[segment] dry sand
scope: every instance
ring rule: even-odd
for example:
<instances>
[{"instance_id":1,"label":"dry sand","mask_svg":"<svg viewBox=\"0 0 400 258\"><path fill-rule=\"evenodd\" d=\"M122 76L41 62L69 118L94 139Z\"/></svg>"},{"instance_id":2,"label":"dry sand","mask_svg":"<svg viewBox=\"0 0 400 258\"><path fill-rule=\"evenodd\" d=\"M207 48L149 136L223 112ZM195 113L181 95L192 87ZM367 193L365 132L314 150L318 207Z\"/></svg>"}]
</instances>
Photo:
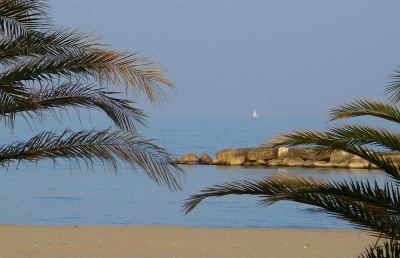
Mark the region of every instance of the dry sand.
<instances>
[{"instance_id":1,"label":"dry sand","mask_svg":"<svg viewBox=\"0 0 400 258\"><path fill-rule=\"evenodd\" d=\"M76 258L81 257L100 258L104 257L173 258L200 258L204 257L211 258L247 258L270 257L274 258L311 257L355 257L368 244L373 243L373 238L357 231L306 230L286 229L221 229L199 228L160 227L48 227L1 225L0 230L0 257L7 258L37 258Z\"/></svg>"}]
</instances>

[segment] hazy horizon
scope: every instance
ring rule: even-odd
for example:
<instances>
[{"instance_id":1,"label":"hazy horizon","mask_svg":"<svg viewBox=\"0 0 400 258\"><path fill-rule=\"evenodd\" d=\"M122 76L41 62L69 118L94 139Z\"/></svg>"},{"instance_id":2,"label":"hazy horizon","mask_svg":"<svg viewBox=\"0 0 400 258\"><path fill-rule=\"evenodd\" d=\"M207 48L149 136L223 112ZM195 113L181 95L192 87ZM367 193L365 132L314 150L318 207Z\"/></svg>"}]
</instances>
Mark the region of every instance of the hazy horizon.
<instances>
[{"instance_id":1,"label":"hazy horizon","mask_svg":"<svg viewBox=\"0 0 400 258\"><path fill-rule=\"evenodd\" d=\"M177 85L176 95L172 94L169 102L156 107L140 99L139 106L145 109L150 116L250 116L255 107L260 116L318 116L326 114L328 109L359 96L383 98L383 90L393 71L400 63L396 50L400 44L400 36L396 33L400 1L377 2L373 1L271 1L233 1L223 0L215 1L205 0L187 1L181 0L159 1L154 0L140 1L118 0L112 1L90 0L50 0L51 12L55 20L60 26L92 32L101 37L115 49L137 51L142 55L157 60L168 69L168 77Z\"/></svg>"}]
</instances>

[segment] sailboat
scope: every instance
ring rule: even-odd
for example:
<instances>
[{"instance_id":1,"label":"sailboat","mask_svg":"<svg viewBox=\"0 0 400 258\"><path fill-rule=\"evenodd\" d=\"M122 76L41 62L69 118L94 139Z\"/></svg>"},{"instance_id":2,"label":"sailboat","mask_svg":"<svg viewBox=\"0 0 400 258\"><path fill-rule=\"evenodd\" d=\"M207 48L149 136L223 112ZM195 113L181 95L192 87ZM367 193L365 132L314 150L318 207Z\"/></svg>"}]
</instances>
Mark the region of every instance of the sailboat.
<instances>
[{"instance_id":1,"label":"sailboat","mask_svg":"<svg viewBox=\"0 0 400 258\"><path fill-rule=\"evenodd\" d=\"M254 110L253 113L252 117L254 118L258 118L258 116L256 110Z\"/></svg>"}]
</instances>

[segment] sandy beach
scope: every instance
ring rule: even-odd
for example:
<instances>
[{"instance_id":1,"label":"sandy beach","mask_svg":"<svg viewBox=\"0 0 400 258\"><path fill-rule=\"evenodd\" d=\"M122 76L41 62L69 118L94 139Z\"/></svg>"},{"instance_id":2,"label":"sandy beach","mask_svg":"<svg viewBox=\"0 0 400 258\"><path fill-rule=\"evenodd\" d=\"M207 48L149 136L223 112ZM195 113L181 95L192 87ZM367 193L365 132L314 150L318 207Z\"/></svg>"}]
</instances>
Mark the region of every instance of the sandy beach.
<instances>
[{"instance_id":1,"label":"sandy beach","mask_svg":"<svg viewBox=\"0 0 400 258\"><path fill-rule=\"evenodd\" d=\"M198 228L164 227L153 226L139 227L58 227L1 225L0 230L0 257L7 258L40 258L117 257L184 258L240 258L247 258L270 257L277 258L300 257L355 257L368 244L373 242L375 239L358 231L279 229L232 229Z\"/></svg>"}]
</instances>

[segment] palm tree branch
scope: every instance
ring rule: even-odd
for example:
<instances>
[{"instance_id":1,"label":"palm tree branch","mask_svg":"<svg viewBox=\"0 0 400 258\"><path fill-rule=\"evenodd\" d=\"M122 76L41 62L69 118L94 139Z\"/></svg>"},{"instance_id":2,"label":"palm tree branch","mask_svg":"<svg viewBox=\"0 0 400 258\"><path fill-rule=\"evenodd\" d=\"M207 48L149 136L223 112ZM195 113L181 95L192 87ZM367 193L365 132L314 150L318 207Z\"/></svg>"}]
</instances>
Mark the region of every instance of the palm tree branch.
<instances>
[{"instance_id":1,"label":"palm tree branch","mask_svg":"<svg viewBox=\"0 0 400 258\"><path fill-rule=\"evenodd\" d=\"M14 38L2 38L0 41L0 62L6 63L15 62L20 62L20 59L24 57L29 57L43 55L64 55L72 53L76 53L80 51L87 50L92 47L100 46L101 44L96 41L99 39L87 33L81 33L73 30L59 29L58 30L42 32L38 31L31 31Z\"/></svg>"},{"instance_id":2,"label":"palm tree branch","mask_svg":"<svg viewBox=\"0 0 400 258\"><path fill-rule=\"evenodd\" d=\"M335 108L330 111L331 116L331 120L341 119L346 118L364 116L370 116L379 118L398 123L400 123L400 112L395 105L377 101L372 101L363 99L359 99L347 104Z\"/></svg>"},{"instance_id":3,"label":"palm tree branch","mask_svg":"<svg viewBox=\"0 0 400 258\"><path fill-rule=\"evenodd\" d=\"M368 126L362 125L346 125L339 127L334 127L327 133L330 137L338 139L346 139L349 145L374 145L388 149L394 151L400 151L400 137L399 135L388 130L383 128L373 128Z\"/></svg>"},{"instance_id":4,"label":"palm tree branch","mask_svg":"<svg viewBox=\"0 0 400 258\"><path fill-rule=\"evenodd\" d=\"M282 141L275 146L287 146L306 145L310 145L319 147L321 151L330 152L334 150L342 150L365 159L384 171L387 174L398 182L400 182L400 171L391 158L381 153L375 151L367 147L352 144L352 138L338 137L333 133L329 132L317 132L306 130L302 131L296 131L293 133L281 136Z\"/></svg>"},{"instance_id":5,"label":"palm tree branch","mask_svg":"<svg viewBox=\"0 0 400 258\"><path fill-rule=\"evenodd\" d=\"M390 258L399 257L400 255L400 244L399 240L385 240L384 242L374 246L369 246L369 247L365 249L364 253L360 254L357 258Z\"/></svg>"},{"instance_id":6,"label":"palm tree branch","mask_svg":"<svg viewBox=\"0 0 400 258\"><path fill-rule=\"evenodd\" d=\"M21 0L0 0L0 32L9 37L15 37L25 33L30 30L34 30L43 29L47 28L50 24L47 12L48 5L43 1Z\"/></svg>"},{"instance_id":7,"label":"palm tree branch","mask_svg":"<svg viewBox=\"0 0 400 258\"><path fill-rule=\"evenodd\" d=\"M190 212L202 201L206 198L213 197L220 197L228 195L244 195L261 196L261 204L270 204L282 200L288 200L319 207L324 211L335 216L346 220L355 225L361 229L373 232L384 232L387 236L391 236L395 235L400 238L400 231L394 226L399 224L397 217L399 207L397 197L392 197L399 192L396 187L386 188L383 190L376 186L372 187L367 183L331 183L302 178L290 178L282 176L277 176L258 181L238 181L221 185L218 185L204 189L198 194L191 196L186 202L184 206L186 213Z\"/></svg>"},{"instance_id":8,"label":"palm tree branch","mask_svg":"<svg viewBox=\"0 0 400 258\"><path fill-rule=\"evenodd\" d=\"M392 101L394 103L398 103L400 100L400 71L398 68L396 71L395 69L393 76L392 74L392 79L388 85L385 90L386 95L388 95L391 102Z\"/></svg>"},{"instance_id":9,"label":"palm tree branch","mask_svg":"<svg viewBox=\"0 0 400 258\"><path fill-rule=\"evenodd\" d=\"M119 131L101 130L103 131L86 131L74 132L67 130L59 135L53 132L43 132L33 137L29 140L25 142L16 142L12 144L0 146L0 163L5 165L12 161L35 161L41 159L49 159L54 160L60 158L78 162L83 161L89 169L94 161L101 161L115 171L119 169L119 161L123 161L128 164L133 168L138 167L142 168L150 178L158 183L164 183L169 186L172 190L180 189L179 177L182 173L182 169L175 165L171 156L166 150L157 146L150 141L142 139L130 133L126 133Z\"/></svg>"},{"instance_id":10,"label":"palm tree branch","mask_svg":"<svg viewBox=\"0 0 400 258\"><path fill-rule=\"evenodd\" d=\"M172 85L164 76L162 71L152 62L144 58L138 57L134 54L126 52L120 52L97 49L91 49L88 51L80 52L76 54L71 54L55 56L45 56L22 63L4 72L0 77L0 82L4 82L13 83L25 81L36 81L51 80L55 78L76 76L85 77L91 77L101 83L107 84L108 83L124 85L127 87L132 86L131 88L134 92L138 90L145 93L148 98L152 101L158 101L164 98L165 94L158 83L170 86Z\"/></svg>"},{"instance_id":11,"label":"palm tree branch","mask_svg":"<svg viewBox=\"0 0 400 258\"><path fill-rule=\"evenodd\" d=\"M134 133L137 125L144 125L146 114L140 109L135 108L131 106L132 102L122 99L114 97L115 93L107 92L90 85L83 85L79 83L66 82L56 87L49 87L31 92L25 101L13 105L5 104L7 105L0 104L1 115L9 119L13 125L16 114L23 112L22 115L29 113L31 118L40 117L43 111L54 111L55 108L74 107L92 107L97 108L105 112L113 121L117 126L126 131ZM57 112L52 113L57 115Z\"/></svg>"}]
</instances>

